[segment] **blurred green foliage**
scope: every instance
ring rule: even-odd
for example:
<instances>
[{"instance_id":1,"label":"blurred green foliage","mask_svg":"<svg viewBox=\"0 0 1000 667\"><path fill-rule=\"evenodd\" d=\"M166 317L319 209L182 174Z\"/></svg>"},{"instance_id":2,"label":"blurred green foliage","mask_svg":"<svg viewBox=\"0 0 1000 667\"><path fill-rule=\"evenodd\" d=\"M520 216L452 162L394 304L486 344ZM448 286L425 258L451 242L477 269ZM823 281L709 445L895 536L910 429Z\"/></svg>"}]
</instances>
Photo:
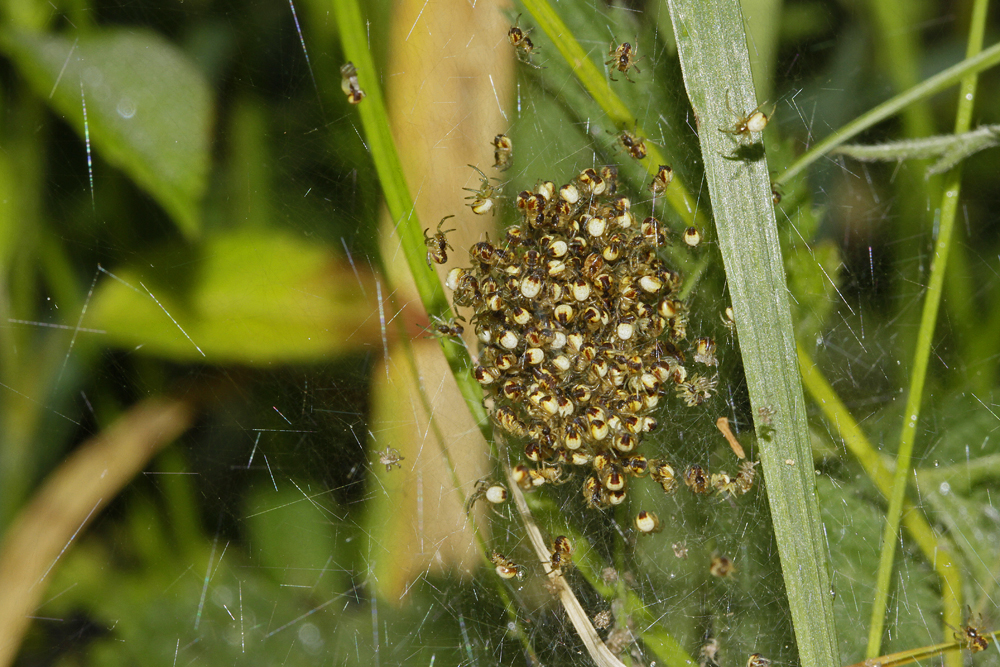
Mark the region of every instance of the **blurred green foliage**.
<instances>
[{"instance_id":1,"label":"blurred green foliage","mask_svg":"<svg viewBox=\"0 0 1000 667\"><path fill-rule=\"evenodd\" d=\"M201 231L200 201L206 189L209 163L209 134L213 113L208 82L185 55L154 32L110 30L76 39L12 31L6 36L8 53L38 97L47 97L55 111L98 149L110 165L121 169L165 209L186 237L196 237Z\"/></svg>"}]
</instances>

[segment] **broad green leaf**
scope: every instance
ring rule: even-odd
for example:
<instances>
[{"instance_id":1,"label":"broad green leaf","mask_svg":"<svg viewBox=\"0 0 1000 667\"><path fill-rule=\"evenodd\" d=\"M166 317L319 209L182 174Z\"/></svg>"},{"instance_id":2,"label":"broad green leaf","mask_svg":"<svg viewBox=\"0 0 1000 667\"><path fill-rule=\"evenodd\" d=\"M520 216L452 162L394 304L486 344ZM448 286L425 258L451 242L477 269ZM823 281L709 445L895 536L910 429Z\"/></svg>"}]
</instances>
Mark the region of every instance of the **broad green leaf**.
<instances>
[{"instance_id":1,"label":"broad green leaf","mask_svg":"<svg viewBox=\"0 0 1000 667\"><path fill-rule=\"evenodd\" d=\"M209 86L197 68L179 50L153 32L132 29L107 31L74 38L17 32L3 34L0 43L38 95L48 100L55 110L74 127L83 139L88 137L96 154L119 168L156 199L171 216L187 238L197 237L201 226L199 204L205 189L210 160L209 136L213 112Z\"/></svg>"},{"instance_id":2,"label":"broad green leaf","mask_svg":"<svg viewBox=\"0 0 1000 667\"><path fill-rule=\"evenodd\" d=\"M141 348L143 352L177 360L258 364L312 361L363 347L381 349L380 322L370 273L364 272L358 276L327 249L275 231L243 231L209 238L181 262L175 248L140 260L132 267L111 269L114 277L102 276L83 326L104 330L112 346Z\"/></svg>"}]
</instances>

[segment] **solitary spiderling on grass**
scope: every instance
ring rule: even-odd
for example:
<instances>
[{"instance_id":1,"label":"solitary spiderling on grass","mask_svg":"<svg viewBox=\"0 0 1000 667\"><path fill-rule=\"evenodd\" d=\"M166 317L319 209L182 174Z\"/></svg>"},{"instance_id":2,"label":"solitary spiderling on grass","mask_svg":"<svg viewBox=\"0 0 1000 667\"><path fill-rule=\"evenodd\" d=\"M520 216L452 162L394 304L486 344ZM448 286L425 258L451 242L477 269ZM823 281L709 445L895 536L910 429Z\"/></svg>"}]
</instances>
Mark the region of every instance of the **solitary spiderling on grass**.
<instances>
[{"instance_id":1,"label":"solitary spiderling on grass","mask_svg":"<svg viewBox=\"0 0 1000 667\"><path fill-rule=\"evenodd\" d=\"M351 104L358 104L366 97L366 93L360 88L357 77L357 71L352 62L348 62L341 66L340 71L342 77L341 88Z\"/></svg>"},{"instance_id":2,"label":"solitary spiderling on grass","mask_svg":"<svg viewBox=\"0 0 1000 667\"><path fill-rule=\"evenodd\" d=\"M766 127L769 121L769 115L763 113L760 109L764 103L759 105L747 115L742 116L733 109L730 103L729 95L729 91L727 91L726 99L727 103L727 107L734 117L737 118L737 122L730 128L718 128L720 132L731 134L739 138L749 136L753 133L762 132ZM771 114L773 114L776 105L772 107Z\"/></svg>"}]
</instances>

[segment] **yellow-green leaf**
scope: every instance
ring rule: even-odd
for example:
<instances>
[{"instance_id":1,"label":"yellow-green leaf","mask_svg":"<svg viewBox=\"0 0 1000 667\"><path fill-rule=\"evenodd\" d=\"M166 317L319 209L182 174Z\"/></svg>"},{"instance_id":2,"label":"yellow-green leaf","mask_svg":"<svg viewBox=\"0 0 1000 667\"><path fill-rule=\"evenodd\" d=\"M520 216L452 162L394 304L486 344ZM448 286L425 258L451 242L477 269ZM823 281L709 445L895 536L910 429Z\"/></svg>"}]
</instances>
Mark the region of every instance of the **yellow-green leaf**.
<instances>
[{"instance_id":1,"label":"yellow-green leaf","mask_svg":"<svg viewBox=\"0 0 1000 667\"><path fill-rule=\"evenodd\" d=\"M176 249L138 260L134 266L111 269L112 276L103 276L82 326L104 330L111 344L176 360L264 364L278 362L306 362L344 353L363 347L381 349L381 329L372 276L365 271L357 275L329 249L276 231L242 231L205 239L186 261L179 261Z\"/></svg>"}]
</instances>

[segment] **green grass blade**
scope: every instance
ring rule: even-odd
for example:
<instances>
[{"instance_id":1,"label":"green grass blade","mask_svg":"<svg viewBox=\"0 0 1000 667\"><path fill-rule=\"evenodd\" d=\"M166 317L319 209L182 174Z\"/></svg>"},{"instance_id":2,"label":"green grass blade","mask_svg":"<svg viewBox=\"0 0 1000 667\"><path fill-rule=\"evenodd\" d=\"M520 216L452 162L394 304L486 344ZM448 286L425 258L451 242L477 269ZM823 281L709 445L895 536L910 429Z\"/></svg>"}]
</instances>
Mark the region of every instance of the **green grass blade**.
<instances>
[{"instance_id":1,"label":"green grass blade","mask_svg":"<svg viewBox=\"0 0 1000 667\"><path fill-rule=\"evenodd\" d=\"M337 23L345 57L357 67L359 84L368 96L357 106L368 148L377 171L387 206L401 240L403 252L424 307L430 316L451 319L453 314L435 270L427 266L423 229L416 214L393 137L373 58L369 49L365 25L357 0L337 0L331 3ZM482 390L471 374L471 361L465 348L443 338L441 347L468 407L486 439L490 442L491 426L482 404Z\"/></svg>"},{"instance_id":2,"label":"green grass blade","mask_svg":"<svg viewBox=\"0 0 1000 667\"><path fill-rule=\"evenodd\" d=\"M774 213L768 168L760 145L737 147L734 137L718 130L733 123L727 104L731 100L736 109L749 111L756 106L742 17L738 0L669 0L685 83L698 125L698 129L717 229L733 304L751 402L760 428L762 415L769 415L772 437L760 451L775 532L801 663L817 667L834 667L839 664L826 548L816 492L809 433L799 372L786 283Z\"/></svg>"},{"instance_id":3,"label":"green grass blade","mask_svg":"<svg viewBox=\"0 0 1000 667\"><path fill-rule=\"evenodd\" d=\"M636 116L611 88L608 81L587 54L569 29L553 9L547 0L521 0L523 4L556 47L583 86L619 128L634 124ZM697 203L680 179L675 176L664 197L669 204L688 225L692 225L702 230L707 226L704 217L698 210ZM656 145L647 142L647 164L651 165L650 172L655 173L657 165L670 164ZM648 135L636 124L634 133L643 137Z\"/></svg>"},{"instance_id":4,"label":"green grass blade","mask_svg":"<svg viewBox=\"0 0 1000 667\"><path fill-rule=\"evenodd\" d=\"M743 0L742 7L747 19L746 27L749 43L753 45L750 55L755 89L762 99L773 99L774 83L774 70L782 40L781 28L785 18L783 10L783 0Z\"/></svg>"},{"instance_id":5,"label":"green grass blade","mask_svg":"<svg viewBox=\"0 0 1000 667\"><path fill-rule=\"evenodd\" d=\"M947 174L940 209L940 225L935 245L930 278L922 312L896 464L893 486L883 539L867 652L867 658L877 657L880 653L887 601L905 492L911 473L911 460L934 332L941 300L948 255L951 245L961 186L962 166L958 165ZM969 131L977 84L977 74L973 72L966 75L961 81L954 132L957 136ZM974 7L967 49L966 62L981 54L988 0L977 0ZM961 655L954 661L961 665ZM953 595L958 596L962 593L957 590Z\"/></svg>"},{"instance_id":6,"label":"green grass blade","mask_svg":"<svg viewBox=\"0 0 1000 667\"><path fill-rule=\"evenodd\" d=\"M974 56L968 57L962 61L885 102L847 124L818 143L805 153L777 178L775 182L779 185L787 182L836 147L844 143L865 130L894 115L912 103L926 98L959 83L963 77L983 71L1000 63L1000 44L996 44Z\"/></svg>"}]
</instances>

